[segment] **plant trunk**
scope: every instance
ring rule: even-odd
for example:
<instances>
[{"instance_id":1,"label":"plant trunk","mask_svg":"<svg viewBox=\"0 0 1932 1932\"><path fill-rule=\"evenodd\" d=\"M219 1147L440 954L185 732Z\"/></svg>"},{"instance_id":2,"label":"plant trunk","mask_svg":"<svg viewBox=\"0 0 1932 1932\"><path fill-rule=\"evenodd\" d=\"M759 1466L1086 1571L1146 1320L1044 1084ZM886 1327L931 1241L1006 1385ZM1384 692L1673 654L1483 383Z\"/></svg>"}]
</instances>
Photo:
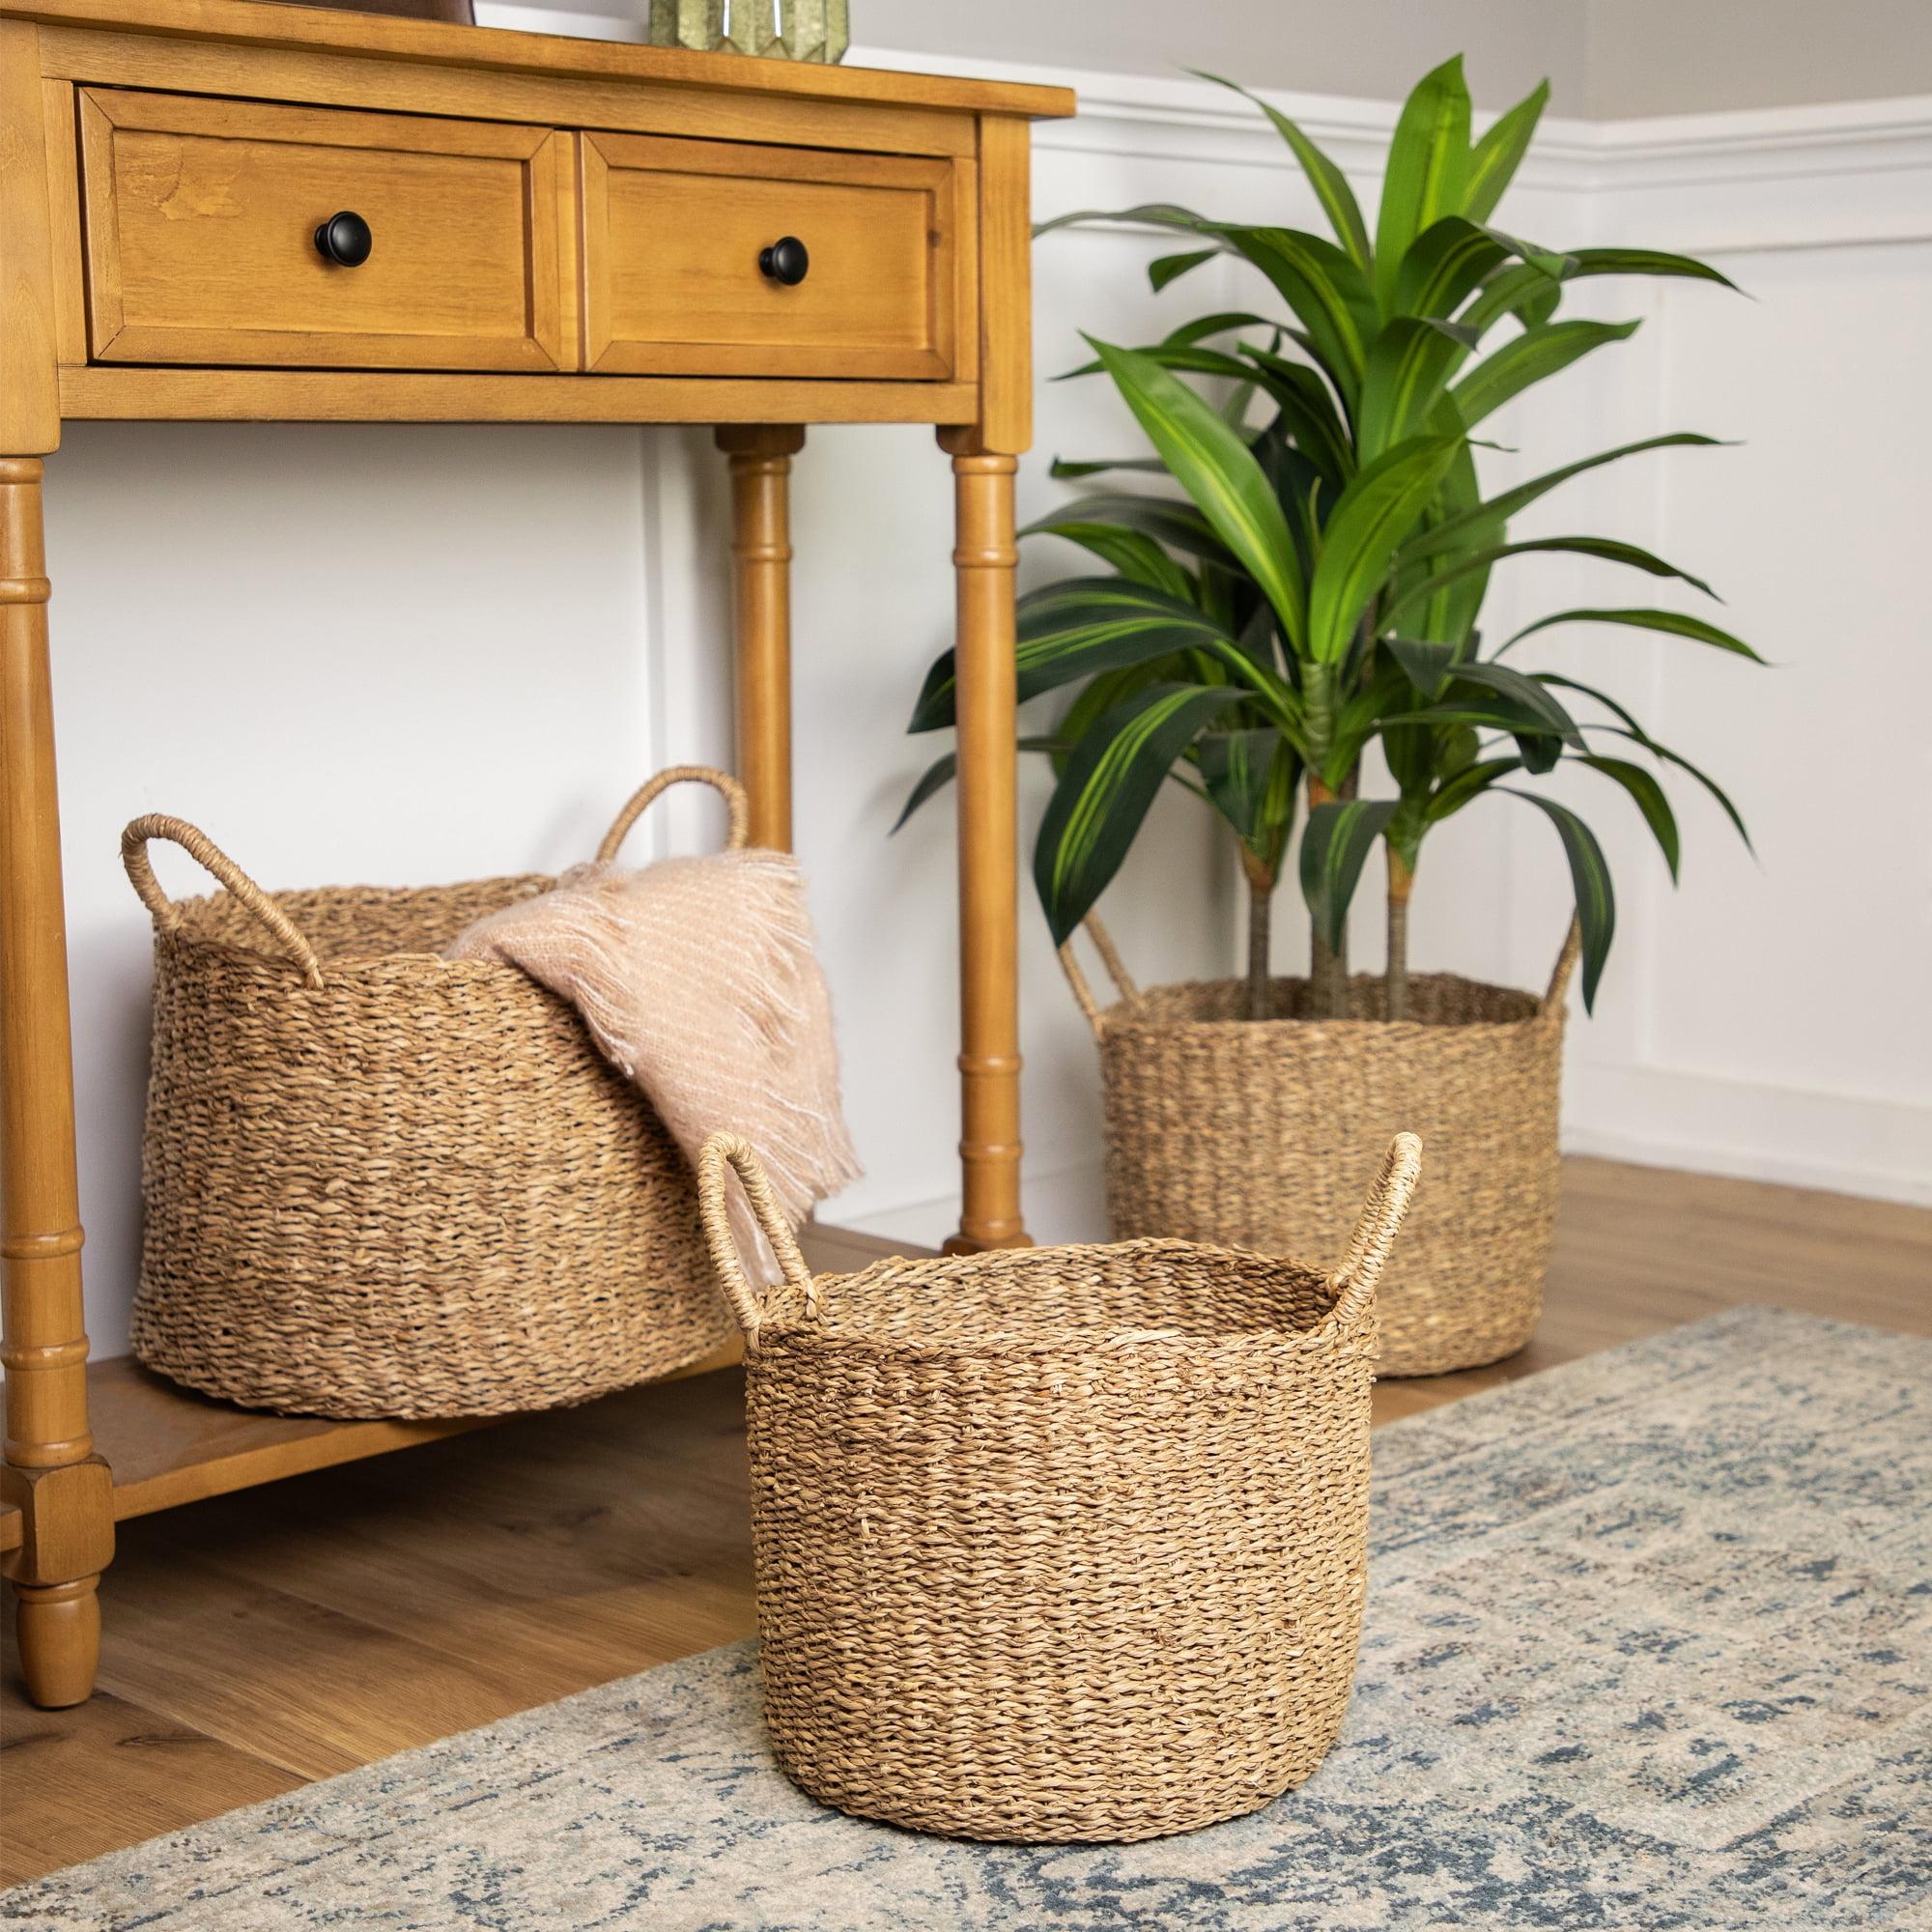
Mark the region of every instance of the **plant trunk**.
<instances>
[{"instance_id":1,"label":"plant trunk","mask_svg":"<svg viewBox=\"0 0 1932 1932\"><path fill-rule=\"evenodd\" d=\"M1392 844L1387 847L1387 944L1385 973L1386 1018L1393 1022L1408 1018L1407 915L1414 874Z\"/></svg>"},{"instance_id":2,"label":"plant trunk","mask_svg":"<svg viewBox=\"0 0 1932 1932\"><path fill-rule=\"evenodd\" d=\"M1250 1020L1267 1020L1271 1014L1271 985L1270 950L1272 897L1276 883L1274 875L1244 843L1240 849L1243 868L1250 890L1246 996L1246 1017Z\"/></svg>"},{"instance_id":3,"label":"plant trunk","mask_svg":"<svg viewBox=\"0 0 1932 1932\"><path fill-rule=\"evenodd\" d=\"M1338 1019L1347 1017L1348 977L1346 935L1341 949L1331 949L1320 930L1311 925L1311 963L1308 993L1309 1017L1320 1019ZM1310 810L1335 800L1335 795L1319 776L1311 772L1306 784Z\"/></svg>"}]
</instances>

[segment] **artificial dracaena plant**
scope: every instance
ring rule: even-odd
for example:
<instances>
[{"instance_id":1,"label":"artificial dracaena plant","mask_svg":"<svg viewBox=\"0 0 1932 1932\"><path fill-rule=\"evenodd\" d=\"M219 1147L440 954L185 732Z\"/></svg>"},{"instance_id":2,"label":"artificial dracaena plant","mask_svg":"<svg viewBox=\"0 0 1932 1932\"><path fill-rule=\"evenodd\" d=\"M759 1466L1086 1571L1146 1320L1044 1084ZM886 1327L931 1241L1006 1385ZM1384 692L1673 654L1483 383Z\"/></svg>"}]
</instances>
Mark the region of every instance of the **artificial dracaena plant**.
<instances>
[{"instance_id":1,"label":"artificial dracaena plant","mask_svg":"<svg viewBox=\"0 0 1932 1932\"><path fill-rule=\"evenodd\" d=\"M1489 223L1527 149L1548 95L1542 86L1475 140L1460 58L1426 75L1401 110L1373 237L1345 174L1290 119L1259 100L1312 185L1335 239L1285 228L1220 222L1170 205L1065 215L1044 227L1107 219L1184 232L1191 244L1150 265L1156 291L1222 255L1244 259L1271 285L1287 313L1223 312L1193 319L1151 347L1129 349L1088 338L1096 358L1072 374L1109 376L1154 447L1153 458L1054 465L1064 478L1151 471L1179 486L1179 497L1122 486L1081 497L1027 529L1080 544L1112 573L1053 583L1021 600L1017 666L1021 699L1082 685L1054 729L1021 744L1053 755L1060 776L1036 845L1036 882L1057 943L1068 937L1115 874L1156 794L1171 778L1203 798L1234 830L1251 891L1248 1012L1269 1013L1268 909L1287 859L1300 791L1309 803L1296 869L1312 922L1312 1013L1335 1018L1347 1012L1346 919L1369 852L1383 843L1388 874L1387 1015L1407 1012L1406 910L1426 837L1452 816L1491 794L1520 798L1548 816L1565 847L1581 928L1586 1003L1593 1001L1614 930L1614 898L1604 852L1584 820L1533 783L1561 765L1583 764L1634 800L1676 876L1678 827L1657 772L1623 752L1690 773L1745 831L1723 791L1595 687L1505 657L1560 625L1635 627L1756 659L1747 644L1703 618L1651 607L1592 607L1546 614L1487 652L1477 625L1492 569L1525 554L1576 554L1709 591L1699 580L1631 544L1588 534L1510 541L1512 518L1575 476L1648 451L1711 443L1703 435L1668 434L1596 454L1485 497L1473 435L1496 410L1637 327L1556 316L1567 284L1583 277L1638 274L1729 282L1701 262L1643 248L1546 250ZM910 728L923 732L953 723L952 654L930 671ZM1379 744L1394 796L1358 796L1364 752ZM948 757L922 778L908 813L952 776ZM1221 387L1211 404L1186 377Z\"/></svg>"}]
</instances>

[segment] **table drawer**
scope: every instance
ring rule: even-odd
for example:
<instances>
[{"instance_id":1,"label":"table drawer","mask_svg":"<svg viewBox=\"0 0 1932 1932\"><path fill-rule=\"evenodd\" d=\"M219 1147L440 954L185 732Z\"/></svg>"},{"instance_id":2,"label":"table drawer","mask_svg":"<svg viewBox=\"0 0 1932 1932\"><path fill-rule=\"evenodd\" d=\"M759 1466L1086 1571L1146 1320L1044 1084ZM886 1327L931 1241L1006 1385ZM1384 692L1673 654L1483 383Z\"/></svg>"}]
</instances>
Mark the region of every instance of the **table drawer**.
<instances>
[{"instance_id":1,"label":"table drawer","mask_svg":"<svg viewBox=\"0 0 1932 1932\"><path fill-rule=\"evenodd\" d=\"M97 361L544 372L576 365L564 342L559 257L570 138L547 128L271 105L90 88L79 97L91 353ZM369 252L355 267L324 256L317 229L344 211L367 222Z\"/></svg>"},{"instance_id":2,"label":"table drawer","mask_svg":"<svg viewBox=\"0 0 1932 1932\"><path fill-rule=\"evenodd\" d=\"M585 364L595 372L971 381L977 376L978 343L970 309L975 282L972 161L852 154L595 132L582 135ZM787 237L804 245L804 279L787 283L760 266L766 251Z\"/></svg>"}]
</instances>

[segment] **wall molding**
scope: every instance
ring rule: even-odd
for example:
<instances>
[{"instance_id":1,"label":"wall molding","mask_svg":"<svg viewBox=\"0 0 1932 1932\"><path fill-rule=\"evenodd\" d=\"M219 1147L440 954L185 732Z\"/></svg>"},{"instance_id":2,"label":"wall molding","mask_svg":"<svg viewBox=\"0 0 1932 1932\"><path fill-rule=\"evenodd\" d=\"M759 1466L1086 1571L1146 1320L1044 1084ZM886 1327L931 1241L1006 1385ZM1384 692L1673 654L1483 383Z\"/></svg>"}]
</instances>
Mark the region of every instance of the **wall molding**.
<instances>
[{"instance_id":1,"label":"wall molding","mask_svg":"<svg viewBox=\"0 0 1932 1932\"><path fill-rule=\"evenodd\" d=\"M1662 245L1725 253L1764 248L1897 242L1932 239L1932 94L1890 99L1603 121L1548 115L1518 181L1522 191L1591 196L1600 233L1612 238L1628 221ZM1038 126L1035 143L1040 152L1285 172L1291 166L1269 126L1239 96L1200 79L933 56L859 43L848 65L916 72L938 65L966 77L1071 86L1081 98L1077 118ZM1354 177L1378 176L1399 103L1365 98L1263 90L1264 99L1293 117ZM636 42L644 36L637 18L592 11L564 13L506 0L478 0L477 17L486 24ZM1694 188L1708 200L1688 208L1673 198ZM1780 187L1797 189L1796 204L1780 200ZM1866 179L1861 192L1846 177Z\"/></svg>"},{"instance_id":2,"label":"wall molding","mask_svg":"<svg viewBox=\"0 0 1932 1932\"><path fill-rule=\"evenodd\" d=\"M1518 179L1520 190L1591 197L1596 231L1606 238L1643 221L1650 237L1673 211L1651 200L1695 188L1710 199L1675 212L1672 227L1706 239L1666 238L1665 245L1732 252L1764 248L1907 242L1932 238L1932 95L1890 99L1604 121L1548 116ZM1040 124L1034 138L1040 152L1290 172L1293 167L1271 127L1241 98L1205 81L966 60L946 65L972 77L1071 86L1080 96L1080 113L1071 121ZM1398 110L1392 101L1263 90L1263 98L1298 122L1352 177L1377 177ZM853 49L853 64L904 71L931 66L930 58L866 46ZM1782 198L1780 188L1793 184L1829 185L1830 197ZM1849 178L1868 178L1861 192Z\"/></svg>"},{"instance_id":3,"label":"wall molding","mask_svg":"<svg viewBox=\"0 0 1932 1932\"><path fill-rule=\"evenodd\" d=\"M1809 1091L1690 1072L1650 1065L1619 1066L1572 1059L1565 1070L1564 1151L1932 1207L1932 1108L1868 1096Z\"/></svg>"}]
</instances>

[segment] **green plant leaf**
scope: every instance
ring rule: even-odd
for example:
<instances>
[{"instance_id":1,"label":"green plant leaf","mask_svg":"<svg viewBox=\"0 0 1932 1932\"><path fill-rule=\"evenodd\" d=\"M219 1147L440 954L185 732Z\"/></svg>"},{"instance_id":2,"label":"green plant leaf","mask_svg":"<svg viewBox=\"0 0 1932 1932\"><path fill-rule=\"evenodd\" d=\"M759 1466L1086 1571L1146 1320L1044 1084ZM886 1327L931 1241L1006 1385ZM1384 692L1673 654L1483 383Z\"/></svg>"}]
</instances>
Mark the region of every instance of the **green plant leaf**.
<instances>
[{"instance_id":1,"label":"green plant leaf","mask_svg":"<svg viewBox=\"0 0 1932 1932\"><path fill-rule=\"evenodd\" d=\"M1164 545L1208 561L1232 567L1236 560L1193 503L1181 498L1122 491L1085 494L1019 530L1019 537L1055 533L1065 523L1104 523L1142 532Z\"/></svg>"},{"instance_id":2,"label":"green plant leaf","mask_svg":"<svg viewBox=\"0 0 1932 1932\"><path fill-rule=\"evenodd\" d=\"M1228 225L1219 230L1229 245L1263 271L1302 325L1304 348L1321 367L1345 403L1351 403L1358 389L1366 354L1365 343L1374 327L1374 299L1364 273L1343 250L1316 236L1281 228Z\"/></svg>"},{"instance_id":3,"label":"green plant leaf","mask_svg":"<svg viewBox=\"0 0 1932 1932\"><path fill-rule=\"evenodd\" d=\"M1706 280L1737 292L1737 285L1720 272L1691 258L1662 251L1623 248L1582 248L1572 251L1560 281L1626 274ZM1498 270L1458 319L1484 331L1504 316L1546 294L1557 295L1548 270L1528 265Z\"/></svg>"},{"instance_id":4,"label":"green plant leaf","mask_svg":"<svg viewBox=\"0 0 1932 1932\"><path fill-rule=\"evenodd\" d=\"M1504 491L1496 497L1475 504L1429 527L1404 548L1396 562L1403 567L1497 536L1509 521L1529 504L1574 477L1635 454L1670 447L1717 447L1718 440L1697 434L1678 432L1647 439L1585 458Z\"/></svg>"},{"instance_id":5,"label":"green plant leaf","mask_svg":"<svg viewBox=\"0 0 1932 1932\"><path fill-rule=\"evenodd\" d=\"M930 764L917 781L888 837L895 835L924 803L956 779L957 752L949 752ZM1023 752L1062 754L1071 747L1057 737L1022 736L1017 741L1017 748Z\"/></svg>"},{"instance_id":6,"label":"green plant leaf","mask_svg":"<svg viewBox=\"0 0 1932 1932\"><path fill-rule=\"evenodd\" d=\"M1068 938L1114 876L1173 765L1198 734L1228 710L1240 695L1231 688L1164 684L1137 693L1100 718L1073 749L1046 811L1036 847L1035 879L1056 946Z\"/></svg>"},{"instance_id":7,"label":"green plant leaf","mask_svg":"<svg viewBox=\"0 0 1932 1932\"><path fill-rule=\"evenodd\" d=\"M1117 211L1086 210L1070 212L1035 224L1032 232L1037 237L1065 227L1094 223L1162 227L1190 231L1207 231L1214 225L1197 213L1175 204L1150 203Z\"/></svg>"},{"instance_id":8,"label":"green plant leaf","mask_svg":"<svg viewBox=\"0 0 1932 1932\"><path fill-rule=\"evenodd\" d=\"M1576 536L1529 540L1487 547L1465 554L1431 576L1405 588L1383 613L1383 623L1398 627L1441 587L1473 571L1492 569L1495 563L1510 557L1542 553L1581 554L1633 567L1652 575L1678 579L1716 598L1708 583L1635 546L1610 539Z\"/></svg>"},{"instance_id":9,"label":"green plant leaf","mask_svg":"<svg viewBox=\"0 0 1932 1932\"><path fill-rule=\"evenodd\" d=\"M1458 384L1451 394L1464 428L1471 428L1523 390L1562 370L1600 346L1628 338L1640 325L1635 321L1621 324L1573 321L1552 323L1525 330L1484 360Z\"/></svg>"},{"instance_id":10,"label":"green plant leaf","mask_svg":"<svg viewBox=\"0 0 1932 1932\"><path fill-rule=\"evenodd\" d=\"M1673 883L1679 878L1680 840L1677 823L1664 791L1653 774L1641 767L1624 760L1590 753L1576 760L1611 779L1632 797L1652 832L1665 859Z\"/></svg>"},{"instance_id":11,"label":"green plant leaf","mask_svg":"<svg viewBox=\"0 0 1932 1932\"><path fill-rule=\"evenodd\" d=\"M1463 215L1451 213L1433 223L1410 245L1396 275L1394 313L1446 319L1507 260L1520 257L1542 280L1559 276L1574 258L1547 251Z\"/></svg>"},{"instance_id":12,"label":"green plant leaf","mask_svg":"<svg viewBox=\"0 0 1932 1932\"><path fill-rule=\"evenodd\" d=\"M1442 216L1463 213L1469 161L1470 102L1459 54L1425 75L1406 100L1393 134L1382 189L1375 244L1375 294L1384 315L1393 312L1399 268L1412 242Z\"/></svg>"},{"instance_id":13,"label":"green plant leaf","mask_svg":"<svg viewBox=\"0 0 1932 1932\"><path fill-rule=\"evenodd\" d=\"M1503 786L1502 791L1530 803L1548 816L1560 835L1572 875L1582 943L1583 995L1586 1010L1594 1011L1594 999L1614 935L1615 904L1611 877L1601 847L1588 826L1570 809L1538 795Z\"/></svg>"},{"instance_id":14,"label":"green plant leaf","mask_svg":"<svg viewBox=\"0 0 1932 1932\"><path fill-rule=\"evenodd\" d=\"M1174 653L1200 649L1232 666L1253 688L1263 676L1238 644L1201 611L1179 599L1121 578L1070 579L1029 594L1019 603L1015 660L1019 702L1092 674ZM917 733L955 724L955 651L948 650L935 661L921 692L908 731ZM1273 696L1292 701L1293 694L1277 679Z\"/></svg>"},{"instance_id":15,"label":"green plant leaf","mask_svg":"<svg viewBox=\"0 0 1932 1932\"><path fill-rule=\"evenodd\" d=\"M1411 684L1426 700L1435 701L1441 696L1457 659L1457 648L1453 643L1400 638L1383 639L1384 646L1396 660Z\"/></svg>"},{"instance_id":16,"label":"green plant leaf","mask_svg":"<svg viewBox=\"0 0 1932 1932\"><path fill-rule=\"evenodd\" d=\"M1549 96L1549 82L1546 79L1523 100L1502 115L1473 146L1464 193L1464 212L1474 220L1485 221L1500 201L1525 155Z\"/></svg>"},{"instance_id":17,"label":"green plant leaf","mask_svg":"<svg viewBox=\"0 0 1932 1932\"><path fill-rule=\"evenodd\" d=\"M1461 445L1455 439L1430 437L1412 439L1385 452L1351 480L1330 516L1308 597L1307 655L1321 663L1338 663L1348 651L1359 620L1388 570L1396 551L1409 535Z\"/></svg>"},{"instance_id":18,"label":"green plant leaf","mask_svg":"<svg viewBox=\"0 0 1932 1932\"><path fill-rule=\"evenodd\" d=\"M1586 748L1577 721L1542 682L1510 667L1489 662L1470 661L1457 666L1455 675L1458 682L1473 684L1513 701L1536 719L1544 730L1551 732L1579 753Z\"/></svg>"},{"instance_id":19,"label":"green plant leaf","mask_svg":"<svg viewBox=\"0 0 1932 1932\"><path fill-rule=\"evenodd\" d=\"M1044 531L1082 547L1113 567L1122 577L1183 601L1192 600L1193 584L1188 575L1150 535L1110 523L1059 520L1045 526Z\"/></svg>"},{"instance_id":20,"label":"green plant leaf","mask_svg":"<svg viewBox=\"0 0 1932 1932\"><path fill-rule=\"evenodd\" d=\"M1367 857L1396 812L1397 802L1354 799L1322 803L1312 809L1301 840L1299 869L1303 897L1317 930L1332 950L1341 950L1349 909Z\"/></svg>"},{"instance_id":21,"label":"green plant leaf","mask_svg":"<svg viewBox=\"0 0 1932 1932\"><path fill-rule=\"evenodd\" d=\"M1297 125L1245 87L1215 74L1194 70L1198 76L1236 91L1263 109L1296 158L1321 205L1340 244L1362 270L1371 267L1370 242L1360 207L1342 170L1301 130Z\"/></svg>"},{"instance_id":22,"label":"green plant leaf","mask_svg":"<svg viewBox=\"0 0 1932 1932\"><path fill-rule=\"evenodd\" d=\"M1274 354L1243 345L1240 354L1252 363L1280 410L1286 433L1334 485L1337 493L1358 467L1352 440L1337 410L1328 386L1313 367L1289 360Z\"/></svg>"},{"instance_id":23,"label":"green plant leaf","mask_svg":"<svg viewBox=\"0 0 1932 1932\"><path fill-rule=\"evenodd\" d=\"M1593 622L1640 628L1683 638L1746 657L1758 665L1767 662L1748 645L1728 632L1687 613L1652 609L1577 609L1548 615L1515 633L1501 647L1504 651L1524 639L1557 625L1574 622Z\"/></svg>"},{"instance_id":24,"label":"green plant leaf","mask_svg":"<svg viewBox=\"0 0 1932 1932\"><path fill-rule=\"evenodd\" d=\"M1066 756L1100 718L1134 694L1156 684L1188 681L1183 668L1190 659L1183 653L1148 660L1096 674L1079 688L1052 729L1065 748L1053 756L1056 778L1065 771Z\"/></svg>"},{"instance_id":25,"label":"green plant leaf","mask_svg":"<svg viewBox=\"0 0 1932 1932\"><path fill-rule=\"evenodd\" d=\"M1361 392L1356 440L1360 463L1369 464L1388 449L1419 433L1429 420L1452 374L1467 356L1467 344L1441 323L1402 316L1382 327L1370 347Z\"/></svg>"},{"instance_id":26,"label":"green plant leaf","mask_svg":"<svg viewBox=\"0 0 1932 1932\"><path fill-rule=\"evenodd\" d=\"M1457 644L1463 655L1472 655L1471 641L1487 592L1489 573L1480 569L1436 588L1407 627L1422 639ZM1482 500L1472 451L1465 441L1452 462L1424 518L1424 527L1442 524ZM1463 435L1460 417L1452 401L1444 397L1430 419L1433 433ZM1398 592L1404 585L1402 572L1394 579Z\"/></svg>"},{"instance_id":27,"label":"green plant leaf","mask_svg":"<svg viewBox=\"0 0 1932 1932\"><path fill-rule=\"evenodd\" d=\"M1083 460L1066 459L1056 456L1050 463L1049 475L1056 479L1080 479L1112 472L1135 472L1167 475L1166 466L1156 457L1122 459Z\"/></svg>"},{"instance_id":28,"label":"green plant leaf","mask_svg":"<svg viewBox=\"0 0 1932 1932\"><path fill-rule=\"evenodd\" d=\"M1151 290L1157 294L1183 275L1214 259L1224 251L1217 246L1158 257L1148 265L1148 274Z\"/></svg>"},{"instance_id":29,"label":"green plant leaf","mask_svg":"<svg viewBox=\"0 0 1932 1932\"><path fill-rule=\"evenodd\" d=\"M1306 633L1307 595L1289 528L1269 481L1241 437L1191 389L1147 356L1089 338L1133 412L1181 486L1267 598L1292 643L1298 648Z\"/></svg>"},{"instance_id":30,"label":"green plant leaf","mask_svg":"<svg viewBox=\"0 0 1932 1932\"><path fill-rule=\"evenodd\" d=\"M1224 351L1200 347L1196 344L1163 342L1135 352L1163 368L1208 375L1237 382L1248 380L1252 372L1242 363ZM1096 357L1050 378L1055 383L1078 380L1102 372L1105 364Z\"/></svg>"},{"instance_id":31,"label":"green plant leaf","mask_svg":"<svg viewBox=\"0 0 1932 1932\"><path fill-rule=\"evenodd\" d=\"M1474 762L1460 768L1439 784L1425 808L1425 823L1432 826L1450 817L1510 773L1524 768L1520 757L1501 757Z\"/></svg>"},{"instance_id":32,"label":"green plant leaf","mask_svg":"<svg viewBox=\"0 0 1932 1932\"><path fill-rule=\"evenodd\" d=\"M1186 347L1245 327L1262 327L1279 333L1279 325L1261 315L1245 311L1225 311L1195 318L1175 327L1163 340L1164 347Z\"/></svg>"},{"instance_id":33,"label":"green plant leaf","mask_svg":"<svg viewBox=\"0 0 1932 1932\"><path fill-rule=\"evenodd\" d=\"M1396 276L1394 312L1413 316L1446 316L1512 253L1501 237L1460 215L1449 215L1430 225L1408 247Z\"/></svg>"},{"instance_id":34,"label":"green plant leaf","mask_svg":"<svg viewBox=\"0 0 1932 1932\"><path fill-rule=\"evenodd\" d=\"M1620 274L1638 274L1666 278L1687 278L1710 281L1737 293L1743 293L1728 277L1699 260L1671 252L1631 247L1597 247L1574 251L1577 266L1566 279Z\"/></svg>"},{"instance_id":35,"label":"green plant leaf","mask_svg":"<svg viewBox=\"0 0 1932 1932\"><path fill-rule=\"evenodd\" d=\"M1292 816L1294 780L1301 766L1293 750L1273 726L1205 731L1196 742L1196 756L1207 797L1241 838L1252 844L1269 832L1271 819L1281 818L1284 800Z\"/></svg>"},{"instance_id":36,"label":"green plant leaf","mask_svg":"<svg viewBox=\"0 0 1932 1932\"><path fill-rule=\"evenodd\" d=\"M1747 850L1756 855L1744 819L1728 794L1699 767L1648 735L1626 708L1603 691L1586 683L1551 672L1534 673L1539 682L1579 693L1596 700L1623 722L1621 725L1586 724L1585 730L1608 731L1634 741L1659 760L1683 770L1711 795L1729 819Z\"/></svg>"}]
</instances>

